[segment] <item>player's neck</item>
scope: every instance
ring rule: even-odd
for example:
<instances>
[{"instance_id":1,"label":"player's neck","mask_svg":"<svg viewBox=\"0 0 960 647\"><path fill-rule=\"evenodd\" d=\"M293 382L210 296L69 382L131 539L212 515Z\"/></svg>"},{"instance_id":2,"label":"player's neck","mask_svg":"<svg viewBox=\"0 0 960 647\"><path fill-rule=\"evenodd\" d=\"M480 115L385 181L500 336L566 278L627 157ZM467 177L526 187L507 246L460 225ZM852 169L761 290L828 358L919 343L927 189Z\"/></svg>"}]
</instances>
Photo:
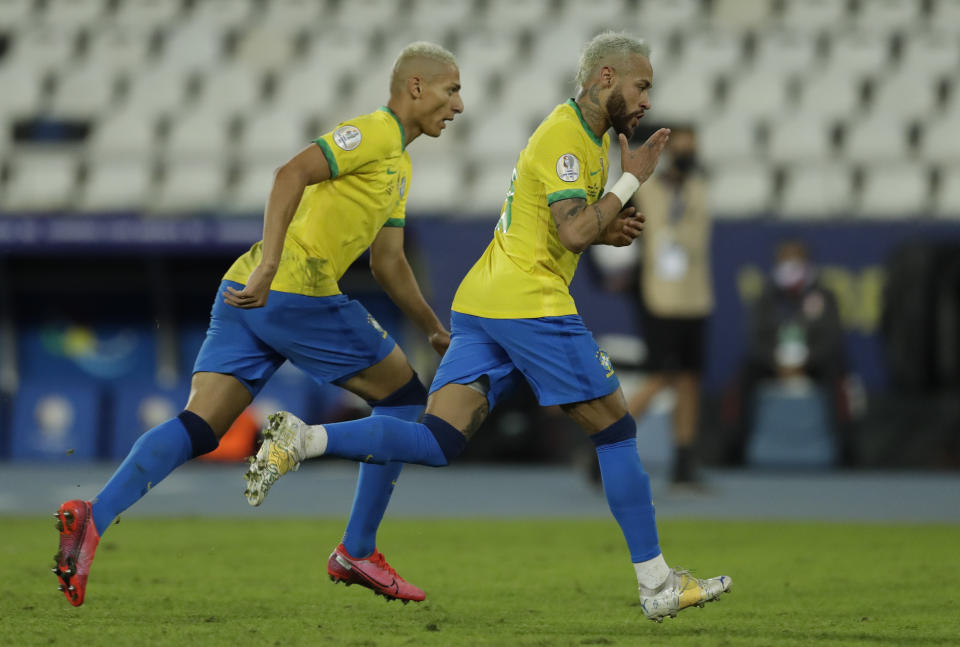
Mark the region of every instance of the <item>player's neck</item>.
<instances>
[{"instance_id":1,"label":"player's neck","mask_svg":"<svg viewBox=\"0 0 960 647\"><path fill-rule=\"evenodd\" d=\"M397 118L402 126L405 139L404 146L405 148L423 132L414 119L410 116L410 112L404 104L404 102L392 98L388 101L387 106Z\"/></svg>"},{"instance_id":2,"label":"player's neck","mask_svg":"<svg viewBox=\"0 0 960 647\"><path fill-rule=\"evenodd\" d=\"M588 127L597 138L600 140L611 125L606 112L599 97L599 88L596 84L588 88L583 90L578 96L575 101L580 110L583 120Z\"/></svg>"}]
</instances>

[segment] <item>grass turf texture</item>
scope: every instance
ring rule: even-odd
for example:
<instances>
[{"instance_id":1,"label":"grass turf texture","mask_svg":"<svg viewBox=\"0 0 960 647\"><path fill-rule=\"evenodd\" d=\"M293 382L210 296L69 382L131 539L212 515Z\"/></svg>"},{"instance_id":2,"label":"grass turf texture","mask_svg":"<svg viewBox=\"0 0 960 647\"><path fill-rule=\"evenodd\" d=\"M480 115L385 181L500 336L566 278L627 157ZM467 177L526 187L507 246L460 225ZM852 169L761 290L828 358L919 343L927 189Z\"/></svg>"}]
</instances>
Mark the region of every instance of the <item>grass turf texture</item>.
<instances>
[{"instance_id":1,"label":"grass turf texture","mask_svg":"<svg viewBox=\"0 0 960 647\"><path fill-rule=\"evenodd\" d=\"M23 645L280 645L734 645L960 645L960 565L956 558L960 526L669 521L661 523L661 541L670 564L690 567L700 576L731 575L734 591L703 609L690 609L658 626L641 616L634 574L614 521L389 521L381 532L380 545L399 572L428 591L426 603L388 603L365 588L330 583L325 562L343 528L342 520L158 520L133 517L110 529L97 552L84 607L73 608L66 602L49 570L57 542L52 520L2 518L0 550L0 635L4 644Z\"/></svg>"}]
</instances>

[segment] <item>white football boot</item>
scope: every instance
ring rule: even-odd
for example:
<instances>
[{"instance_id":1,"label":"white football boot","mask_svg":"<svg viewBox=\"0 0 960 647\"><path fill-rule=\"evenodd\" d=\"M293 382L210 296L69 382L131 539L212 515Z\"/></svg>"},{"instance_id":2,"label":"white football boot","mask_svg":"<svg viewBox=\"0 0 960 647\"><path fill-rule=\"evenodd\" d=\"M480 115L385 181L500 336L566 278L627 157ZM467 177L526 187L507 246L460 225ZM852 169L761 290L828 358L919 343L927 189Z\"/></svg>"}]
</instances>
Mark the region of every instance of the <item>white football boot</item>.
<instances>
[{"instance_id":1,"label":"white football boot","mask_svg":"<svg viewBox=\"0 0 960 647\"><path fill-rule=\"evenodd\" d=\"M696 579L686 570L672 568L666 580L656 589L647 589L640 587L641 606L646 617L660 623L664 617L676 617L678 612L692 606L703 607L705 603L717 600L724 593L730 590L733 581L727 575L706 579Z\"/></svg>"},{"instance_id":2,"label":"white football boot","mask_svg":"<svg viewBox=\"0 0 960 647\"><path fill-rule=\"evenodd\" d=\"M250 506L258 506L263 502L270 488L280 477L288 472L298 470L304 455L304 438L307 424L289 412L281 411L268 416L268 423L263 432L264 440L256 456L250 458L250 464L244 476L247 486L244 493Z\"/></svg>"}]
</instances>

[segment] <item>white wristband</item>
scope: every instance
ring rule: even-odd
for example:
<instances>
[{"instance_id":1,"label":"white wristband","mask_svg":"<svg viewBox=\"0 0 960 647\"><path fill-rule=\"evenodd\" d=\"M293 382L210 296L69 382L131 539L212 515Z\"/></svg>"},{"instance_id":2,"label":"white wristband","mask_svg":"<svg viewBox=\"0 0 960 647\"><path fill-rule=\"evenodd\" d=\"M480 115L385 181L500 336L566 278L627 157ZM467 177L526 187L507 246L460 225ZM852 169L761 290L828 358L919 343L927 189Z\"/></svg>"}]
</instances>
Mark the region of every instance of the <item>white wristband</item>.
<instances>
[{"instance_id":1,"label":"white wristband","mask_svg":"<svg viewBox=\"0 0 960 647\"><path fill-rule=\"evenodd\" d=\"M640 185L639 179L633 174L625 171L609 191L620 199L622 207L625 207Z\"/></svg>"}]
</instances>

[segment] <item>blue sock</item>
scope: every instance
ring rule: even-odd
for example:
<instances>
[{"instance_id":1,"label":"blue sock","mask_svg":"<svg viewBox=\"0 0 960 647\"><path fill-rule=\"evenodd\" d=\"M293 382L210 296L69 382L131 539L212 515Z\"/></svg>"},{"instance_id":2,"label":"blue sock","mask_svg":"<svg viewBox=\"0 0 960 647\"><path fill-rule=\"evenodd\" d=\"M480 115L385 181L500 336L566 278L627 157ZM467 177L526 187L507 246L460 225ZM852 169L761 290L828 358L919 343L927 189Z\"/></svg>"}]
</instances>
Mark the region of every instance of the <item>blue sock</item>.
<instances>
[{"instance_id":1,"label":"blue sock","mask_svg":"<svg viewBox=\"0 0 960 647\"><path fill-rule=\"evenodd\" d=\"M336 456L362 462L383 464L393 461L421 464L438 467L446 465L466 447L466 439L457 429L441 419L426 413L421 423L400 420L393 417L374 415L358 420L324 425L327 435L326 455Z\"/></svg>"},{"instance_id":2,"label":"blue sock","mask_svg":"<svg viewBox=\"0 0 960 647\"><path fill-rule=\"evenodd\" d=\"M637 452L635 421L628 415L591 437L595 444L600 466L604 491L610 510L620 526L631 554L631 562L636 563L646 561L660 554L656 524L649 479L643 468Z\"/></svg>"},{"instance_id":3,"label":"blue sock","mask_svg":"<svg viewBox=\"0 0 960 647\"><path fill-rule=\"evenodd\" d=\"M157 426L140 436L124 460L104 487L92 501L92 513L95 526L101 536L119 514L141 498L176 468L193 457L209 452L216 448L218 440L206 422L192 412L184 411L176 417Z\"/></svg>"},{"instance_id":4,"label":"blue sock","mask_svg":"<svg viewBox=\"0 0 960 647\"><path fill-rule=\"evenodd\" d=\"M390 462L385 464L361 463L354 501L343 539L344 547L351 556L361 558L371 555L377 546L377 531L382 520L403 466L402 462ZM415 374L409 383L383 400L370 403L373 408L372 416L389 416L400 420L415 421L419 419L424 409L427 393Z\"/></svg>"}]
</instances>

